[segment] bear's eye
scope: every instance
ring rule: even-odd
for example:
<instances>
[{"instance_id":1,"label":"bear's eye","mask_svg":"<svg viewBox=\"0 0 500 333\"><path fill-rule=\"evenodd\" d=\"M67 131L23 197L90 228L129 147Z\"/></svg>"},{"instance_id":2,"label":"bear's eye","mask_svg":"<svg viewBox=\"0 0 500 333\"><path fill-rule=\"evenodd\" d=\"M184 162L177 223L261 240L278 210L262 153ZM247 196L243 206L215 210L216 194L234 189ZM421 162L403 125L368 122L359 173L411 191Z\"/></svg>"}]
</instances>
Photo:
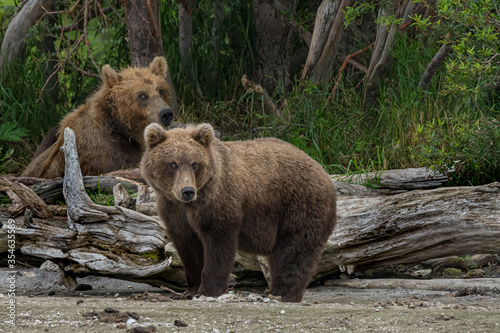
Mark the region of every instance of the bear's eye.
<instances>
[{"instance_id":1,"label":"bear's eye","mask_svg":"<svg viewBox=\"0 0 500 333\"><path fill-rule=\"evenodd\" d=\"M193 162L192 167L193 170L197 170L199 167L200 166L196 163L194 163Z\"/></svg>"},{"instance_id":2,"label":"bear's eye","mask_svg":"<svg viewBox=\"0 0 500 333\"><path fill-rule=\"evenodd\" d=\"M172 163L169 165L171 169L177 169L178 167L178 166L175 162L173 163Z\"/></svg>"},{"instance_id":3,"label":"bear's eye","mask_svg":"<svg viewBox=\"0 0 500 333\"><path fill-rule=\"evenodd\" d=\"M148 95L145 93L140 93L138 97L138 98L140 101L144 101L148 99Z\"/></svg>"},{"instance_id":4,"label":"bear's eye","mask_svg":"<svg viewBox=\"0 0 500 333\"><path fill-rule=\"evenodd\" d=\"M166 91L162 88L160 88L159 91L160 96L165 97L166 95Z\"/></svg>"}]
</instances>

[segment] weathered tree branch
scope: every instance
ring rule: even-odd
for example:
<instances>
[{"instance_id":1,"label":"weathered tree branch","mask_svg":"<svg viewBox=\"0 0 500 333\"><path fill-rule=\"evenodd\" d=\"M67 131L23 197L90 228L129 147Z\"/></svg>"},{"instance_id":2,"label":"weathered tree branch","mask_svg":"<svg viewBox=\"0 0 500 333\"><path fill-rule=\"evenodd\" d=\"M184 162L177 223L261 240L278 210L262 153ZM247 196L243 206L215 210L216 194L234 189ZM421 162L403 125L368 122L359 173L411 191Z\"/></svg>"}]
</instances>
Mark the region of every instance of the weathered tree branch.
<instances>
[{"instance_id":1,"label":"weathered tree branch","mask_svg":"<svg viewBox=\"0 0 500 333\"><path fill-rule=\"evenodd\" d=\"M424 91L428 90L431 80L434 75L438 70L446 59L450 54L452 49L452 44L448 42L444 42L431 61L426 68L419 82L418 87L419 89Z\"/></svg>"},{"instance_id":2,"label":"weathered tree branch","mask_svg":"<svg viewBox=\"0 0 500 333\"><path fill-rule=\"evenodd\" d=\"M241 80L243 87L250 93L256 93L261 99L263 104L263 108L265 113L271 115L271 114L277 117L281 117L281 112L268 95L262 87L262 86L254 82L248 78L246 74L244 74Z\"/></svg>"}]
</instances>

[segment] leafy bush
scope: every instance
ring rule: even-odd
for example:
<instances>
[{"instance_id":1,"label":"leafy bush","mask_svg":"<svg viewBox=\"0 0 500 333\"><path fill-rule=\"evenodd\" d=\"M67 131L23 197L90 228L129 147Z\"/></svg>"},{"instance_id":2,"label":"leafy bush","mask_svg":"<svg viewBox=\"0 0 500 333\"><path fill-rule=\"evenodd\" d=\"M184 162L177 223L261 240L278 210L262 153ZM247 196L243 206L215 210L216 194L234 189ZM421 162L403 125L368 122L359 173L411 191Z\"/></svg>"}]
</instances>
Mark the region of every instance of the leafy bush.
<instances>
[{"instance_id":1,"label":"leafy bush","mask_svg":"<svg viewBox=\"0 0 500 333\"><path fill-rule=\"evenodd\" d=\"M448 122L440 119L418 126L415 138L417 144L413 150L413 157L423 165L443 173L447 172L452 176L451 185L466 184L475 185L498 181L500 177L500 123L497 119L489 118L484 118L474 121L463 120L458 118Z\"/></svg>"},{"instance_id":2,"label":"leafy bush","mask_svg":"<svg viewBox=\"0 0 500 333\"><path fill-rule=\"evenodd\" d=\"M12 156L14 152L14 148L9 148L6 144L6 142L16 142L20 141L22 137L25 137L29 133L23 128L16 127L15 123L7 122L0 125L0 172L8 172L9 170L16 163L12 160Z\"/></svg>"}]
</instances>

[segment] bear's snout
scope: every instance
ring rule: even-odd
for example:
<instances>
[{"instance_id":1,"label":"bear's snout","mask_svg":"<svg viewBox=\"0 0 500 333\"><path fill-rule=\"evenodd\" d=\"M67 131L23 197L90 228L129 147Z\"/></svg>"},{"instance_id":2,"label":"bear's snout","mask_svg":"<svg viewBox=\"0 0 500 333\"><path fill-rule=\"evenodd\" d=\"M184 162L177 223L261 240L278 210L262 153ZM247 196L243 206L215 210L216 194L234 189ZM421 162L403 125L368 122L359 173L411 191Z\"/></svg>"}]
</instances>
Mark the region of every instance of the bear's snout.
<instances>
[{"instance_id":1,"label":"bear's snout","mask_svg":"<svg viewBox=\"0 0 500 333\"><path fill-rule=\"evenodd\" d=\"M195 189L192 187L186 187L181 190L182 197L185 201L189 201L194 197L195 193Z\"/></svg>"},{"instance_id":2,"label":"bear's snout","mask_svg":"<svg viewBox=\"0 0 500 333\"><path fill-rule=\"evenodd\" d=\"M168 108L164 108L166 109L162 109L159 115L159 118L161 122L165 127L169 126L172 120L174 115L172 109Z\"/></svg>"}]
</instances>

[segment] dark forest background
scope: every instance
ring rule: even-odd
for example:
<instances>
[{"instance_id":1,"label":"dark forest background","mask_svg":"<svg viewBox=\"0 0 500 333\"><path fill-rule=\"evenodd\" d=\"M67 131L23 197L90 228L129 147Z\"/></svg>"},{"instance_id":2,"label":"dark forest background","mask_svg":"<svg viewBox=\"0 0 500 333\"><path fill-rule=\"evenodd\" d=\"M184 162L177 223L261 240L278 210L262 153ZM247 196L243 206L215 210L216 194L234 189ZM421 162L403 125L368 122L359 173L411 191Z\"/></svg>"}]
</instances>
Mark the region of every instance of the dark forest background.
<instances>
[{"instance_id":1,"label":"dark forest background","mask_svg":"<svg viewBox=\"0 0 500 333\"><path fill-rule=\"evenodd\" d=\"M274 136L292 143L312 156L332 174L369 172L387 169L425 166L454 175L450 185L473 185L500 180L500 32L499 5L497 1L430 0L426 1L273 0L202 1L116 0L2 0L0 8L0 172L17 174L26 166L44 134L69 112L83 103L100 82L100 70L105 63L117 69L127 66L147 66L156 55L165 55L169 65L171 82L177 96L178 122L210 122L221 132L225 141Z\"/></svg>"}]
</instances>

